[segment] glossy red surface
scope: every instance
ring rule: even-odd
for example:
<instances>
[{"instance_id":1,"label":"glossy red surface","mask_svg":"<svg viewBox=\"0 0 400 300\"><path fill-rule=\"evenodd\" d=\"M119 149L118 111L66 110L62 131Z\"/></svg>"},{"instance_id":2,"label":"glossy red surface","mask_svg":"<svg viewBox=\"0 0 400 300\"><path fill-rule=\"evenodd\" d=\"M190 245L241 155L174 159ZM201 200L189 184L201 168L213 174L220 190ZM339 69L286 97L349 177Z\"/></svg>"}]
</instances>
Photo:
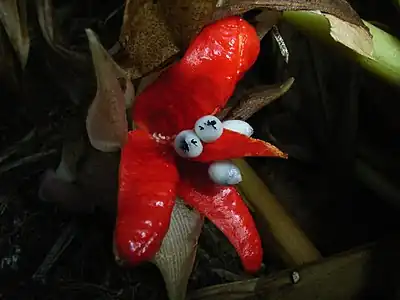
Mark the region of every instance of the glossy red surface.
<instances>
[{"instance_id":1,"label":"glossy red surface","mask_svg":"<svg viewBox=\"0 0 400 300\"><path fill-rule=\"evenodd\" d=\"M131 263L137 263L151 259L159 249L162 241L169 227L170 218L176 195L176 187L179 177L175 164L173 152L165 145L159 144L144 131L139 130L129 132L127 142L122 151L119 174L118 212L115 233L116 249L120 258Z\"/></svg>"},{"instance_id":2,"label":"glossy red surface","mask_svg":"<svg viewBox=\"0 0 400 300\"><path fill-rule=\"evenodd\" d=\"M173 136L183 130L193 128L196 120L205 115L213 114L225 106L228 99L232 94L237 82L256 60L260 47L259 39L254 29L249 23L238 17L230 17L216 22L204 28L191 44L182 60L169 68L152 84L145 89L135 100L133 107L133 119L137 126L152 133L159 133L166 136Z\"/></svg>"},{"instance_id":3,"label":"glossy red surface","mask_svg":"<svg viewBox=\"0 0 400 300\"><path fill-rule=\"evenodd\" d=\"M248 137L245 135L226 129L225 128L222 135L219 139L212 143L203 144L203 151L200 156L192 159L194 161L205 162L209 162L217 160L233 159L236 158L253 156L254 157L258 156L267 157L280 157L285 158L288 156L271 144L264 141Z\"/></svg>"},{"instance_id":4,"label":"glossy red surface","mask_svg":"<svg viewBox=\"0 0 400 300\"><path fill-rule=\"evenodd\" d=\"M158 250L168 229L175 196L180 195L185 202L191 205L208 218L224 233L237 250L247 271L254 272L260 268L262 259L262 249L260 239L252 217L235 188L216 185L208 177L207 170L208 164L196 162L178 157L171 145L171 141L167 142L164 137L173 136L184 130L193 128L196 121L202 116L213 114L225 106L226 102L233 92L237 82L256 60L259 52L259 40L253 27L240 17L228 17L204 28L191 44L182 60L168 69L152 84L136 98L133 107L133 117L135 124L139 129L129 133L128 141L121 152L118 204L118 215L115 236L116 249L120 258L131 263L136 263L151 259ZM212 143L204 144L203 153L195 160L204 162L248 156L284 156L279 150L267 143L225 129L222 137Z\"/></svg>"},{"instance_id":5,"label":"glossy red surface","mask_svg":"<svg viewBox=\"0 0 400 300\"><path fill-rule=\"evenodd\" d=\"M206 164L191 163L184 166L185 177L180 182L178 188L178 195L188 204L193 207L215 224L225 235L235 248L240 257L245 270L249 272L254 272L258 271L261 265L263 252L260 238L251 214L234 186L221 186L212 182L208 177Z\"/></svg>"}]
</instances>

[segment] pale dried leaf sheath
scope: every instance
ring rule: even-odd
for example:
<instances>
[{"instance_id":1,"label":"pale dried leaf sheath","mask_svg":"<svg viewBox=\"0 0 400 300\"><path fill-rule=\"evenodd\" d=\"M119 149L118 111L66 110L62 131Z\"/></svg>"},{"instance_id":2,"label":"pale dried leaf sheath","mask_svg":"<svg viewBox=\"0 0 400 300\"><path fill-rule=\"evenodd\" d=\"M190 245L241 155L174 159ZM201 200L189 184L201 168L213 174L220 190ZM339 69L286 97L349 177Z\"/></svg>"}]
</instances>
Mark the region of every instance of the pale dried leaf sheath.
<instances>
[{"instance_id":1,"label":"pale dried leaf sheath","mask_svg":"<svg viewBox=\"0 0 400 300\"><path fill-rule=\"evenodd\" d=\"M172 213L171 222L168 232L162 243L161 249L157 253L152 262L158 267L164 279L169 298L172 300L184 300L186 296L187 283L192 270L196 254L197 242L203 226L203 218L197 212L186 207L182 200L177 199Z\"/></svg>"},{"instance_id":2,"label":"pale dried leaf sheath","mask_svg":"<svg viewBox=\"0 0 400 300\"><path fill-rule=\"evenodd\" d=\"M373 41L370 32L361 27L344 21L332 15L327 14L323 14L330 24L330 34L333 39L337 42L339 42L360 54L369 58L373 59Z\"/></svg>"},{"instance_id":3,"label":"pale dried leaf sheath","mask_svg":"<svg viewBox=\"0 0 400 300\"><path fill-rule=\"evenodd\" d=\"M28 58L30 45L30 41L28 33L27 21L26 4L25 0L0 0L0 20L3 25L8 36L14 49L18 55L22 67L24 68L27 62Z\"/></svg>"},{"instance_id":4,"label":"pale dried leaf sheath","mask_svg":"<svg viewBox=\"0 0 400 300\"><path fill-rule=\"evenodd\" d=\"M126 102L124 93L121 88L118 78L124 78L125 74L117 65L102 46L93 32L89 29L86 30L97 80L97 90L96 95L88 111L86 122L86 126L89 139L93 147L100 151L107 152L118 151L125 142L127 137L128 126L125 112L126 108ZM132 92L133 86L129 79L125 81L128 93Z\"/></svg>"}]
</instances>

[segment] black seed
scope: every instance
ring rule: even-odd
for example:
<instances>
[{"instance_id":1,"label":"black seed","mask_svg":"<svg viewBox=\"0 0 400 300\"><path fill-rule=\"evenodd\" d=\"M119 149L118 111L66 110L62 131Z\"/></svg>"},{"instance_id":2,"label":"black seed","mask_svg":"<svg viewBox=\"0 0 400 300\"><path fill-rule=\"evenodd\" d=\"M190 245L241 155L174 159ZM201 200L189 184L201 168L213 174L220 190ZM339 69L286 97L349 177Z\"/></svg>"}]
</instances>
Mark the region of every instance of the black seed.
<instances>
[{"instance_id":1,"label":"black seed","mask_svg":"<svg viewBox=\"0 0 400 300\"><path fill-rule=\"evenodd\" d=\"M207 126L212 126L213 128L213 129L217 130L216 126L214 125L216 125L216 121L214 120L210 121L209 119L205 124Z\"/></svg>"},{"instance_id":2,"label":"black seed","mask_svg":"<svg viewBox=\"0 0 400 300\"><path fill-rule=\"evenodd\" d=\"M206 129L204 127L199 125L199 129L202 130Z\"/></svg>"},{"instance_id":3,"label":"black seed","mask_svg":"<svg viewBox=\"0 0 400 300\"><path fill-rule=\"evenodd\" d=\"M183 151L185 152L189 152L190 148L189 150L189 146L187 142L183 139L180 143L180 144L179 148Z\"/></svg>"},{"instance_id":4,"label":"black seed","mask_svg":"<svg viewBox=\"0 0 400 300\"><path fill-rule=\"evenodd\" d=\"M197 144L199 143L194 139L192 139L191 142L193 145L198 146Z\"/></svg>"}]
</instances>

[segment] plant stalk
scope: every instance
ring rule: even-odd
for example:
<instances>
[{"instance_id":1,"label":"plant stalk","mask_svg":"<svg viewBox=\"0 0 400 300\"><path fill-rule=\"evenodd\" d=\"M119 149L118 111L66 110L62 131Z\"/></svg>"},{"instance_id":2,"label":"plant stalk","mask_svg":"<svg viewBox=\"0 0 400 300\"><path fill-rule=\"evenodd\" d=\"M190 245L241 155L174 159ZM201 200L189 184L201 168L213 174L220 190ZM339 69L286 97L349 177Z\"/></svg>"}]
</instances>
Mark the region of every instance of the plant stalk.
<instances>
[{"instance_id":1,"label":"plant stalk","mask_svg":"<svg viewBox=\"0 0 400 300\"><path fill-rule=\"evenodd\" d=\"M243 176L243 180L239 185L241 191L245 196L247 200L259 215L262 219L272 236L274 242L279 250L278 253L288 266L298 266L309 262L313 262L321 259L321 255L312 243L298 225L288 214L276 198L247 162L242 159L237 159L233 161L239 168Z\"/></svg>"},{"instance_id":2,"label":"plant stalk","mask_svg":"<svg viewBox=\"0 0 400 300\"><path fill-rule=\"evenodd\" d=\"M357 53L349 48L335 41L330 35L330 26L328 20L322 15L310 12L298 11L287 11L283 13L283 19L299 28L302 31L321 40L322 41L334 46L338 46L346 56L360 64L364 68L387 82L396 86L400 86L400 42L398 39L368 22L363 21L368 28L373 37L373 59L367 57Z\"/></svg>"}]
</instances>

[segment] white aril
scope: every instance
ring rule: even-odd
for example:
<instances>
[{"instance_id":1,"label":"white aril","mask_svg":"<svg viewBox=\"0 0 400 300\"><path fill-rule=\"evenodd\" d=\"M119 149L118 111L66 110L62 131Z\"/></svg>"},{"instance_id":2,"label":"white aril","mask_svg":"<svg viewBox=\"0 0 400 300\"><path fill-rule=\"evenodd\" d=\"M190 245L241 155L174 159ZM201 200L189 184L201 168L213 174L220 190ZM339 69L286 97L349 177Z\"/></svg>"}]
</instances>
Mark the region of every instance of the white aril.
<instances>
[{"instance_id":1,"label":"white aril","mask_svg":"<svg viewBox=\"0 0 400 300\"><path fill-rule=\"evenodd\" d=\"M232 185L240 183L242 181L242 177L240 171L238 167L232 163L228 161L216 161L209 166L208 170L209 176L213 182L214 182L221 185Z\"/></svg>"},{"instance_id":2,"label":"white aril","mask_svg":"<svg viewBox=\"0 0 400 300\"><path fill-rule=\"evenodd\" d=\"M250 137L254 132L253 127L252 129L251 125L244 121L240 120L226 120L228 121L224 121L222 124L225 129L228 129L247 136Z\"/></svg>"},{"instance_id":3,"label":"white aril","mask_svg":"<svg viewBox=\"0 0 400 300\"><path fill-rule=\"evenodd\" d=\"M196 121L195 125L194 130L197 135L203 142L208 143L216 141L222 134L223 132L223 127L221 121L216 117L211 115L207 115L202 117Z\"/></svg>"},{"instance_id":4,"label":"white aril","mask_svg":"<svg viewBox=\"0 0 400 300\"><path fill-rule=\"evenodd\" d=\"M177 153L182 157L189 158L193 158L198 156L202 153L203 149L203 146L199 138L195 133L194 131L190 130L184 130L179 133L176 137L174 141L174 147Z\"/></svg>"}]
</instances>

